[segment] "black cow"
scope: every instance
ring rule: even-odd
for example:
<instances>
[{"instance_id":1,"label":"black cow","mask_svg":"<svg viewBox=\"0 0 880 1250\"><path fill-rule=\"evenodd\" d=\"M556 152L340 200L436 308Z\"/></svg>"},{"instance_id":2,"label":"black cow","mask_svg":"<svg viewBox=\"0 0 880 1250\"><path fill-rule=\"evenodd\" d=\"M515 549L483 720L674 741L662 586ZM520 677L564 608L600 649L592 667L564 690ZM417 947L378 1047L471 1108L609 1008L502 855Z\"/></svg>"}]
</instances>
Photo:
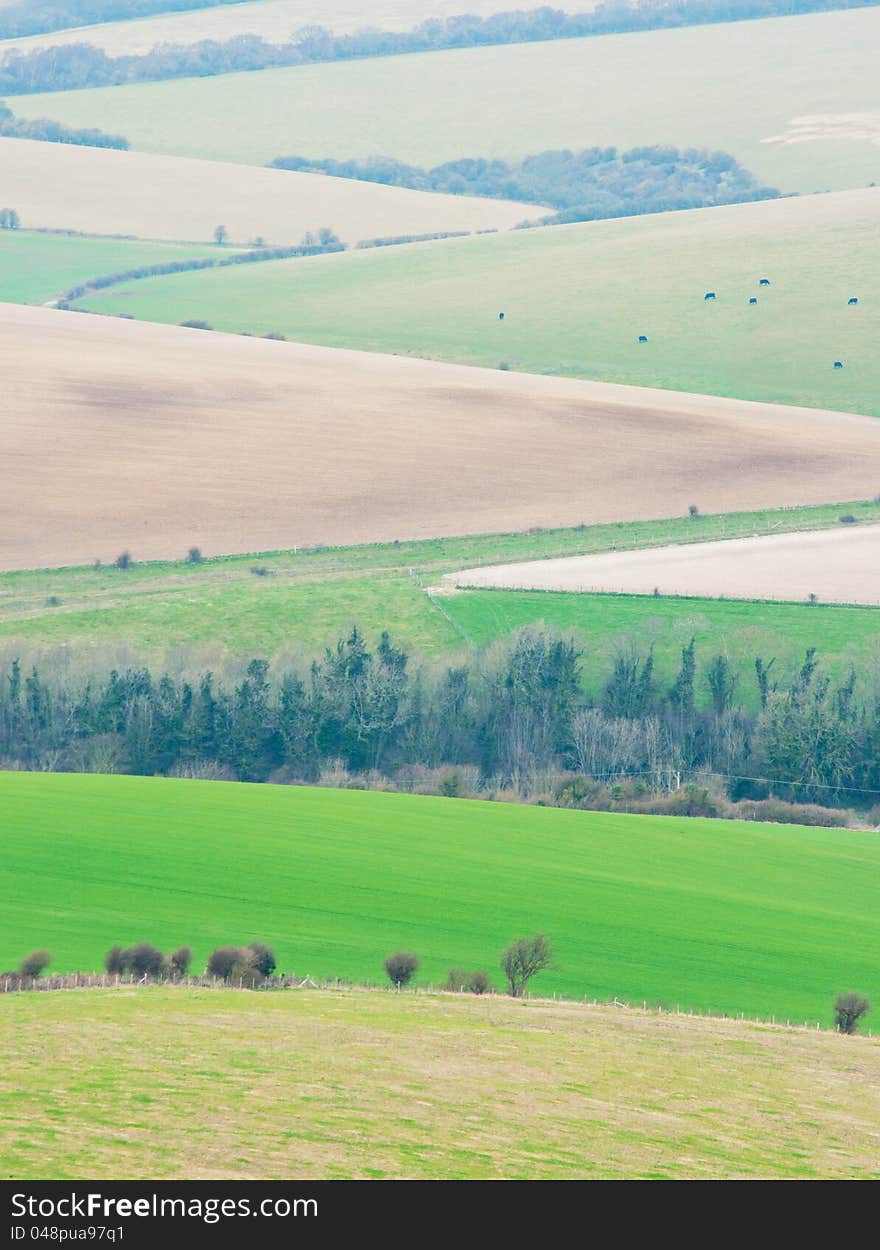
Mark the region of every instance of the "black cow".
<instances>
[{"instance_id":1,"label":"black cow","mask_svg":"<svg viewBox=\"0 0 880 1250\"><path fill-rule=\"evenodd\" d=\"M713 291L708 291L704 296L704 300L716 300L716 293Z\"/></svg>"},{"instance_id":2,"label":"black cow","mask_svg":"<svg viewBox=\"0 0 880 1250\"><path fill-rule=\"evenodd\" d=\"M758 281L760 286L768 286L771 284L769 278L762 278Z\"/></svg>"},{"instance_id":3,"label":"black cow","mask_svg":"<svg viewBox=\"0 0 880 1250\"><path fill-rule=\"evenodd\" d=\"M646 335L638 335L638 343L647 343L648 339Z\"/></svg>"},{"instance_id":4,"label":"black cow","mask_svg":"<svg viewBox=\"0 0 880 1250\"><path fill-rule=\"evenodd\" d=\"M850 297L848 300L848 305L857 305L859 301L857 297Z\"/></svg>"},{"instance_id":5,"label":"black cow","mask_svg":"<svg viewBox=\"0 0 880 1250\"><path fill-rule=\"evenodd\" d=\"M506 314L502 311L503 312L499 312L498 317L499 320L504 320Z\"/></svg>"},{"instance_id":6,"label":"black cow","mask_svg":"<svg viewBox=\"0 0 880 1250\"><path fill-rule=\"evenodd\" d=\"M842 369L843 367L843 362L839 361L835 361L834 364L834 369Z\"/></svg>"},{"instance_id":7,"label":"black cow","mask_svg":"<svg viewBox=\"0 0 880 1250\"><path fill-rule=\"evenodd\" d=\"M750 297L749 300L749 304L752 305L756 305L758 302L757 297Z\"/></svg>"}]
</instances>

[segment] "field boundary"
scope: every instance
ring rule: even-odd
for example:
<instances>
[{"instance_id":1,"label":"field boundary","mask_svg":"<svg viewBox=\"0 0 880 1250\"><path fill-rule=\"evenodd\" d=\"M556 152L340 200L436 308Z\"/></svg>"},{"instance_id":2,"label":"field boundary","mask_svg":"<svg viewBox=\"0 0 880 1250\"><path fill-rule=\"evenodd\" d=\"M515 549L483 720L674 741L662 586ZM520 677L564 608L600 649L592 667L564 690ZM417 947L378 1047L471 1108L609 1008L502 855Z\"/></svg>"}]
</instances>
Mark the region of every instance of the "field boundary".
<instances>
[{"instance_id":1,"label":"field boundary","mask_svg":"<svg viewBox=\"0 0 880 1250\"><path fill-rule=\"evenodd\" d=\"M750 1025L796 1032L839 1034L839 1030L817 1021L794 1022L790 1017L719 1013L680 1005L673 1006L645 998L641 1003L616 998L601 999L587 995L575 997L555 993L548 997L527 992L519 999L492 987L484 996L449 990L433 985L395 988L370 982L349 982L334 978L320 980L288 974L270 978L273 983L248 987L240 977L238 985L208 976L177 978L136 977L132 974L92 973L60 974L15 985L13 977L0 978L0 992L13 994L60 992L74 990L176 988L180 990L205 989L260 993L307 989L325 992L352 992L449 998L454 1000L477 998L515 1002L538 1006L566 1005L584 1008L613 1009L645 1016L664 1016ZM872 1028L867 1028L864 1033L856 1035L862 1040L873 1040Z\"/></svg>"}]
</instances>

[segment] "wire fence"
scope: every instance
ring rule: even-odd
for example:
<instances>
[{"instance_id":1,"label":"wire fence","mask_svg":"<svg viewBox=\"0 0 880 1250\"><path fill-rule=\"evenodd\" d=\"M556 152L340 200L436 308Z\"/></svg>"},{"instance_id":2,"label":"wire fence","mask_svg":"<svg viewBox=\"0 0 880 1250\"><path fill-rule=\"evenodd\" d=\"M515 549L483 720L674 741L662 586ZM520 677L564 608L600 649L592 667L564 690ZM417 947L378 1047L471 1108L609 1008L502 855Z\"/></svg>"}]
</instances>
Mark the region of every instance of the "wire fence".
<instances>
[{"instance_id":1,"label":"wire fence","mask_svg":"<svg viewBox=\"0 0 880 1250\"><path fill-rule=\"evenodd\" d=\"M85 989L108 989L150 987L198 988L262 993L285 990L310 989L330 991L367 991L415 996L447 996L455 998L507 999L512 997L491 987L484 995L470 994L464 986L459 990L450 989L448 985L405 986L367 981L344 981L338 978L320 979L292 974L278 974L256 983L243 976L227 980L206 975L179 977L156 977L119 974L76 972L33 979L16 976L0 976L0 993L36 993ZM641 1000L603 999L586 995L579 997L556 994L541 996L527 992L520 998L511 1000L536 1005L562 1005L604 1009L610 1008L643 1016L660 1016L746 1024L805 1032L839 1033L835 1026L816 1020L802 1020L791 1016L721 1012L708 1009ZM865 1028L859 1036L873 1038L871 1028Z\"/></svg>"}]
</instances>

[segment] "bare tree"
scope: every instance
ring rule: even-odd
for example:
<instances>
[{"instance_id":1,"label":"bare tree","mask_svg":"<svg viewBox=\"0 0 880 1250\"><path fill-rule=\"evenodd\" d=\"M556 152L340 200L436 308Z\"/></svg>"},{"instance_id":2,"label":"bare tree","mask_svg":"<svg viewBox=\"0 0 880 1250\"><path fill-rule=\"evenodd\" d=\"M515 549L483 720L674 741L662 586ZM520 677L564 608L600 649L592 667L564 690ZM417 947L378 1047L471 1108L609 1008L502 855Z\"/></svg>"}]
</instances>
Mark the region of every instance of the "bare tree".
<instances>
[{"instance_id":1,"label":"bare tree","mask_svg":"<svg viewBox=\"0 0 880 1250\"><path fill-rule=\"evenodd\" d=\"M508 983L509 994L514 997L521 997L528 982L539 972L552 966L553 952L548 938L543 934L539 933L530 938L520 938L511 943L501 956L501 966Z\"/></svg>"},{"instance_id":2,"label":"bare tree","mask_svg":"<svg viewBox=\"0 0 880 1250\"><path fill-rule=\"evenodd\" d=\"M858 1030L860 1020L870 1011L870 1003L867 998L854 992L839 994L834 1005L835 1023L838 1031L847 1034L855 1034Z\"/></svg>"}]
</instances>

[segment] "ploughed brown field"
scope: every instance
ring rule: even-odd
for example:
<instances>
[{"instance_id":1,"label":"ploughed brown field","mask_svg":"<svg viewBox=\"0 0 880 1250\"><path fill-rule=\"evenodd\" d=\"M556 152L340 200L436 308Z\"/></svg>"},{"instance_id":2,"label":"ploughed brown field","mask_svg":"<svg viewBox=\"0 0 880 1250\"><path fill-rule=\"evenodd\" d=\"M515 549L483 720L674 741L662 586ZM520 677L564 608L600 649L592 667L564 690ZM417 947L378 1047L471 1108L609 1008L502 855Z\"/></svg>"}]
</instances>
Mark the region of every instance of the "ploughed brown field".
<instances>
[{"instance_id":1,"label":"ploughed brown field","mask_svg":"<svg viewBox=\"0 0 880 1250\"><path fill-rule=\"evenodd\" d=\"M461 586L589 592L610 592L651 595L656 588L662 594L768 600L804 600L813 595L822 601L880 606L880 525L862 527L843 523L839 529L808 533L794 533L653 548L494 566L467 570L444 578L444 590Z\"/></svg>"},{"instance_id":2,"label":"ploughed brown field","mask_svg":"<svg viewBox=\"0 0 880 1250\"><path fill-rule=\"evenodd\" d=\"M141 153L17 139L0 139L3 200L15 206L25 227L70 230L96 234L136 235L143 238L212 242L217 225L225 225L231 243L245 246L261 236L269 245L297 244L306 232L331 227L348 244L379 237L505 229L545 216L549 210L537 206L479 197L447 195L305 173Z\"/></svg>"},{"instance_id":3,"label":"ploughed brown field","mask_svg":"<svg viewBox=\"0 0 880 1250\"><path fill-rule=\"evenodd\" d=\"M0 305L3 437L0 447L0 569L106 562L127 548L136 559L182 558L192 544L214 554L488 532L683 515L695 500L706 513L873 497L880 481L880 424L872 418L307 346L22 306Z\"/></svg>"}]
</instances>

